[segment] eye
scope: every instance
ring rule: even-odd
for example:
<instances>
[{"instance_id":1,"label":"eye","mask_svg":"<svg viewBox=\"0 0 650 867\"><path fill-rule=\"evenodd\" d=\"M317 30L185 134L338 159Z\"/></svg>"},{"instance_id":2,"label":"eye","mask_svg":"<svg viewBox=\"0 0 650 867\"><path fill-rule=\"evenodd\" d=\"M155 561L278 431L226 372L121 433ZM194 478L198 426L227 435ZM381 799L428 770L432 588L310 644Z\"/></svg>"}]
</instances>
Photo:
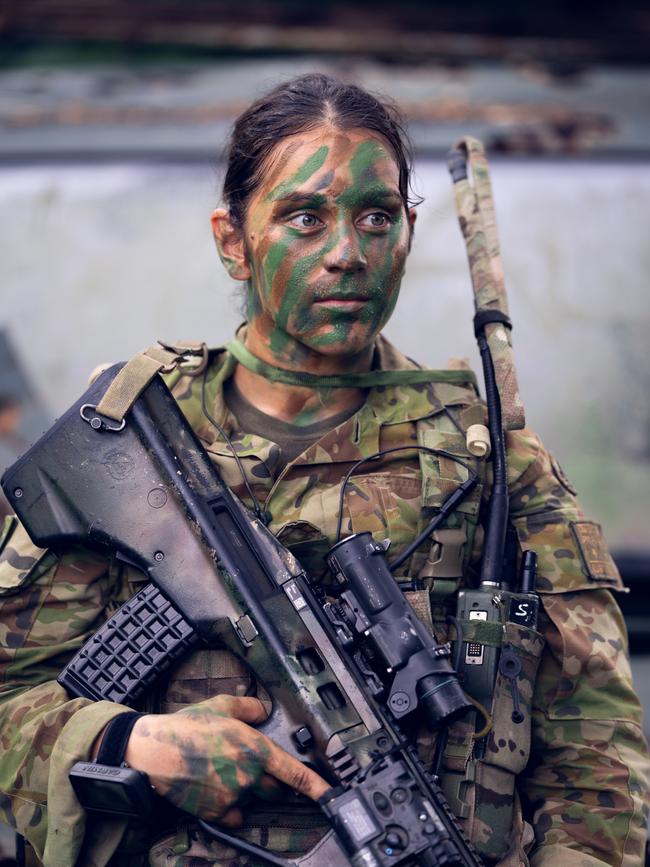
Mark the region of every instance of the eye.
<instances>
[{"instance_id":1,"label":"eye","mask_svg":"<svg viewBox=\"0 0 650 867\"><path fill-rule=\"evenodd\" d=\"M301 229L314 229L323 225L322 221L314 215L309 213L301 213L293 216L289 221L290 224L295 227Z\"/></svg>"},{"instance_id":2,"label":"eye","mask_svg":"<svg viewBox=\"0 0 650 867\"><path fill-rule=\"evenodd\" d=\"M391 217L387 214L383 212L373 212L368 214L367 214L362 218L360 222L369 228L379 230L389 228L392 222Z\"/></svg>"}]
</instances>

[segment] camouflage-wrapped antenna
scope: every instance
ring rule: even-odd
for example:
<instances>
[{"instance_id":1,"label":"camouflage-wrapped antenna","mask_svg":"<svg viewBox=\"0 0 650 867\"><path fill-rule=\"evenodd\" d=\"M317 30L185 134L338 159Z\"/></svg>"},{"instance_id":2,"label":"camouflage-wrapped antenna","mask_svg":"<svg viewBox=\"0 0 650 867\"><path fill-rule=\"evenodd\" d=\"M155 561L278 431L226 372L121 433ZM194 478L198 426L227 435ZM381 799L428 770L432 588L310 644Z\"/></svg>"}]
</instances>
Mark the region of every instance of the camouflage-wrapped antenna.
<instances>
[{"instance_id":1,"label":"camouflage-wrapped antenna","mask_svg":"<svg viewBox=\"0 0 650 867\"><path fill-rule=\"evenodd\" d=\"M466 136L448 154L448 164L454 183L456 207L462 232L466 243L477 315L486 310L497 310L508 316L508 307L487 158L480 140ZM511 343L511 330L502 322L490 322L485 327L485 333L494 364L496 381L501 401L503 427L507 430L516 430L525 427L524 408L520 397ZM468 176L468 164L471 171L471 180Z\"/></svg>"}]
</instances>

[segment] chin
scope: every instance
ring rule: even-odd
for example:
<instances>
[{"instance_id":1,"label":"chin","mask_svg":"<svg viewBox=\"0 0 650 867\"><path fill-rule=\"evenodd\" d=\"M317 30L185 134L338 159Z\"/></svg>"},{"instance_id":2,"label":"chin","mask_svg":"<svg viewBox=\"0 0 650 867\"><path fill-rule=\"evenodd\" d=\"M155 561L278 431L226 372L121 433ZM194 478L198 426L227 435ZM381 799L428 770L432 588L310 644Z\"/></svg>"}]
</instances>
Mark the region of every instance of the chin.
<instances>
[{"instance_id":1,"label":"chin","mask_svg":"<svg viewBox=\"0 0 650 867\"><path fill-rule=\"evenodd\" d=\"M326 357L350 357L357 356L372 347L376 337L376 333L369 334L355 334L344 337L339 337L334 333L326 333L320 334L311 334L307 337L297 337L301 342L313 352Z\"/></svg>"}]
</instances>

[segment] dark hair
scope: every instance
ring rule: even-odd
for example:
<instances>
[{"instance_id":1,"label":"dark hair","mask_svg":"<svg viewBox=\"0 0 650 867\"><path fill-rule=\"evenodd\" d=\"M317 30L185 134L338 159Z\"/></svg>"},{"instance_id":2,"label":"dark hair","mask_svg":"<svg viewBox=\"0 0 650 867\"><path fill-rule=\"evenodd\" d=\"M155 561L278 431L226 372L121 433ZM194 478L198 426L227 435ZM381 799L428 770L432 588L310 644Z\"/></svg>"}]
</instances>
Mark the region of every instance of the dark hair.
<instances>
[{"instance_id":1,"label":"dark hair","mask_svg":"<svg viewBox=\"0 0 650 867\"><path fill-rule=\"evenodd\" d=\"M299 76L281 84L251 105L236 121L233 128L227 153L227 170L223 187L223 199L229 208L232 221L239 226L243 224L247 203L262 179L266 161L277 143L282 139L326 123L341 129L362 128L381 134L392 147L399 170L399 189L406 208L415 203L408 198L412 159L412 150L403 119L394 104L381 101L368 92L352 84L347 84L327 75L314 73Z\"/></svg>"}]
</instances>

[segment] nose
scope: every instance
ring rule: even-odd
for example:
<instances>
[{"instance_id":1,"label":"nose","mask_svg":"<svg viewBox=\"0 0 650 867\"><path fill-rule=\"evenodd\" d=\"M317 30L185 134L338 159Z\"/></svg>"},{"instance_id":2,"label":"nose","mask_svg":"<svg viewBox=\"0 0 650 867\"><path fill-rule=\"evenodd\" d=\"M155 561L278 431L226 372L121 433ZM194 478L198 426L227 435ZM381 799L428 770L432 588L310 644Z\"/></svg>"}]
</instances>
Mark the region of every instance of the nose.
<instances>
[{"instance_id":1,"label":"nose","mask_svg":"<svg viewBox=\"0 0 650 867\"><path fill-rule=\"evenodd\" d=\"M353 226L341 226L338 231L333 245L324 258L324 266L329 271L338 271L346 273L352 273L362 271L366 268L367 263L358 234Z\"/></svg>"}]
</instances>

